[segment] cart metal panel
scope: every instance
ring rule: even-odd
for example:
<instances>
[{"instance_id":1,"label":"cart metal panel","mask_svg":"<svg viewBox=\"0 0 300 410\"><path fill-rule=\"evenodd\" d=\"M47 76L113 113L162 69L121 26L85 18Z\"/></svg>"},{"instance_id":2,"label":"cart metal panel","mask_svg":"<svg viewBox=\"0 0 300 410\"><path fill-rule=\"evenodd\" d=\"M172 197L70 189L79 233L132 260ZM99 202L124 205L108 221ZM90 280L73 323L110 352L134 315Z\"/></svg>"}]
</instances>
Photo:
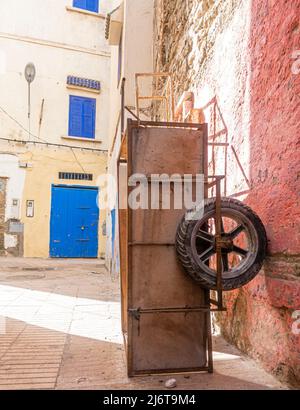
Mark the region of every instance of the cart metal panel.
<instances>
[{"instance_id":1,"label":"cart metal panel","mask_svg":"<svg viewBox=\"0 0 300 410\"><path fill-rule=\"evenodd\" d=\"M209 292L199 287L185 272L177 260L174 244L176 229L186 209L133 210L129 208L119 211L120 246L121 264L122 325L126 348L129 376L144 374L211 370L211 344ZM151 174L207 175L207 124L161 123L143 122L128 120L127 132L122 144L119 161L119 167L127 167L128 177L135 173L145 174L149 178ZM134 188L128 187L129 193Z\"/></svg>"}]
</instances>

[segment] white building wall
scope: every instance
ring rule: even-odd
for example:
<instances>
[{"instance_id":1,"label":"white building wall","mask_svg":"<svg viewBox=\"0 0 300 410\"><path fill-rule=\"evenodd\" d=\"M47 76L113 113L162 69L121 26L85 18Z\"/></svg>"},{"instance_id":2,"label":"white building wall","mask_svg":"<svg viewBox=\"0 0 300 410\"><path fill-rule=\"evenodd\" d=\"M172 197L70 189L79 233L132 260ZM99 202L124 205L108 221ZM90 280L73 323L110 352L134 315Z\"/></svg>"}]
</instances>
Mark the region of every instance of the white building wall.
<instances>
[{"instance_id":1,"label":"white building wall","mask_svg":"<svg viewBox=\"0 0 300 410\"><path fill-rule=\"evenodd\" d=\"M0 0L1 29L1 34L16 34L16 35L30 38L61 43L67 45L79 46L96 51L103 51L108 48L101 33L101 27L98 22L104 19L91 15L88 19L86 14L72 11L73 0ZM110 2L108 1L99 0L99 13L105 14Z\"/></svg>"},{"instance_id":2,"label":"white building wall","mask_svg":"<svg viewBox=\"0 0 300 410\"><path fill-rule=\"evenodd\" d=\"M9 212L10 201L15 189L20 197L20 222L24 224L24 256L49 256L49 230L51 195L51 184L65 182L58 179L58 171L93 173L95 180L84 185L96 185L95 181L98 175L106 172L106 152L99 154L89 151L76 150L76 158L70 149L9 142L1 140L1 138L26 141L29 137L28 132L29 123L27 115L28 101L28 87L24 75L26 63L33 62L36 68L36 77L31 86L31 140L36 141L77 146L83 148L92 148L106 151L108 147L110 68L110 49L104 37L105 25L105 15L111 4L110 0L99 0L100 8L98 14L72 8L73 0L0 0L0 176L9 176L6 199L6 221L13 217ZM96 98L97 102L95 140L83 141L75 138L67 140L69 117L69 95ZM101 93L96 93L83 89L71 89L67 87L67 75L101 81ZM103 254L105 245L101 227L105 214L104 210L100 210L99 233L99 254ZM33 218L26 218L26 200L34 200L36 213ZM6 247L14 246L13 237L5 234ZM2 155L10 154L16 155L14 164ZM20 160L29 166L26 170L19 167ZM73 180L65 183L76 184ZM41 231L43 240L39 238Z\"/></svg>"},{"instance_id":3,"label":"white building wall","mask_svg":"<svg viewBox=\"0 0 300 410\"><path fill-rule=\"evenodd\" d=\"M0 152L0 177L7 177L6 196L5 221L6 221L12 218L19 219L20 217L22 201L22 197L25 180L25 170L19 167L19 160L17 155L9 154ZM19 204L16 210L12 205L14 200L18 200Z\"/></svg>"},{"instance_id":4,"label":"white building wall","mask_svg":"<svg viewBox=\"0 0 300 410\"><path fill-rule=\"evenodd\" d=\"M135 73L142 72L153 72L153 31L154 9L154 0L129 0L121 1L119 0L113 5L123 7L123 24L122 65L121 78L125 78L125 105L134 109L136 104L135 101L136 97L135 90ZM111 149L115 138L117 144L120 140L120 131L116 139L115 137L117 125L121 108L120 90L121 84L118 80L118 75L119 53L118 46L111 46L111 81L110 104L110 124L109 128L110 142ZM126 111L124 116L129 117Z\"/></svg>"},{"instance_id":5,"label":"white building wall","mask_svg":"<svg viewBox=\"0 0 300 410\"><path fill-rule=\"evenodd\" d=\"M25 2L17 0L0 0L0 90L0 106L16 119L27 129L28 125L27 112L27 84L24 77L24 68L28 62L32 62L36 65L37 76L31 87L31 133L52 142L62 143L62 137L68 135L68 123L69 95L75 95L93 97L97 99L96 132L96 139L102 142L98 148L107 149L107 145L109 85L110 56L109 49L103 37L105 22L104 18L79 12L71 11L65 7L71 6L72 1L66 0L43 0L43 8L39 0L29 0ZM99 95L83 90L69 90L66 86L67 75L72 75L101 81L101 91ZM1 134L14 138L27 138L26 132L21 130L15 123L0 115ZM39 125L42 101L44 99L43 117L41 126Z\"/></svg>"},{"instance_id":6,"label":"white building wall","mask_svg":"<svg viewBox=\"0 0 300 410\"><path fill-rule=\"evenodd\" d=\"M154 0L120 0L113 5L115 6L120 5L123 9L122 64L121 79L125 77L125 106L130 107L134 112L136 107L135 80L135 74L139 72L153 72L153 30L154 8ZM121 81L118 83L119 46L111 46L111 82L110 105L110 120L109 133L110 137L109 148L110 154L108 162L108 172L115 176L117 175L117 159L120 147L121 137L120 117L121 107ZM106 251L106 265L114 271L119 269L118 225L117 223L118 217L116 214L116 237L114 253L114 261L112 261L112 249L111 230L108 228L108 237ZM125 128L127 119L131 117L125 110ZM107 225L109 228L111 224L109 215ZM147 89L143 92L149 93L151 89Z\"/></svg>"},{"instance_id":7,"label":"white building wall","mask_svg":"<svg viewBox=\"0 0 300 410\"><path fill-rule=\"evenodd\" d=\"M124 30L125 34L124 39L124 61L123 65L124 69L124 76L126 79L125 97L126 95L126 105L133 106L135 107L135 73L145 73L153 71L153 33L154 11L154 0L127 0L124 15ZM146 92L152 91L148 86L148 90L143 90Z\"/></svg>"}]
</instances>

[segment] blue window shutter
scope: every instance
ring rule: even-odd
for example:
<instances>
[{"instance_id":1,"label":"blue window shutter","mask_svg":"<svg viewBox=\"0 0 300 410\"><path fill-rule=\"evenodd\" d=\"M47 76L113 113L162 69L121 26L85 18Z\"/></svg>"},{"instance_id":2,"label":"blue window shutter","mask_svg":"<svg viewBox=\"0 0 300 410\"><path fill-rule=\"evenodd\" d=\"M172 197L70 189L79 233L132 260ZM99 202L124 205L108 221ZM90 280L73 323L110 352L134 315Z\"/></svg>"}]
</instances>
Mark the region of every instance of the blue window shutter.
<instances>
[{"instance_id":1,"label":"blue window shutter","mask_svg":"<svg viewBox=\"0 0 300 410\"><path fill-rule=\"evenodd\" d=\"M87 6L87 10L94 11L92 12L97 12L98 14L99 8L99 0L86 0Z\"/></svg>"},{"instance_id":2,"label":"blue window shutter","mask_svg":"<svg viewBox=\"0 0 300 410\"><path fill-rule=\"evenodd\" d=\"M95 138L95 129L96 99L86 98L84 102L83 103L83 136L89 138Z\"/></svg>"},{"instance_id":3,"label":"blue window shutter","mask_svg":"<svg viewBox=\"0 0 300 410\"><path fill-rule=\"evenodd\" d=\"M73 0L73 6L78 8L85 9L86 9L86 4L87 0Z\"/></svg>"},{"instance_id":4,"label":"blue window shutter","mask_svg":"<svg viewBox=\"0 0 300 410\"><path fill-rule=\"evenodd\" d=\"M70 136L90 138L95 138L95 131L96 109L96 99L92 98L87 98L74 96L70 96L69 122L69 134Z\"/></svg>"},{"instance_id":5,"label":"blue window shutter","mask_svg":"<svg viewBox=\"0 0 300 410\"><path fill-rule=\"evenodd\" d=\"M70 96L69 118L69 135L71 136L75 136L79 137L82 136L82 125L83 107L82 100L80 97Z\"/></svg>"},{"instance_id":6,"label":"blue window shutter","mask_svg":"<svg viewBox=\"0 0 300 410\"><path fill-rule=\"evenodd\" d=\"M79 8L87 10L94 12L98 12L99 10L99 0L73 0L73 6Z\"/></svg>"}]
</instances>

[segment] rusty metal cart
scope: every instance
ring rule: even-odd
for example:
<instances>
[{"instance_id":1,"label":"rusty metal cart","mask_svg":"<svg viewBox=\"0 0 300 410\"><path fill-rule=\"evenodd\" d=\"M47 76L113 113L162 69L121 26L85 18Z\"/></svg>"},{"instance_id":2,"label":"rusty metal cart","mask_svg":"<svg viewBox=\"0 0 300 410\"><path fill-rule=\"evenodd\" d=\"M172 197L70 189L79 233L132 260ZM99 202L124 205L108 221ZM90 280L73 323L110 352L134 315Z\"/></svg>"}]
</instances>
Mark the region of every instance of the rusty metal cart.
<instances>
[{"instance_id":1,"label":"rusty metal cart","mask_svg":"<svg viewBox=\"0 0 300 410\"><path fill-rule=\"evenodd\" d=\"M211 312L224 310L222 292L244 285L258 273L265 255L266 239L264 228L258 217L247 207L238 201L221 197L221 181L225 176L208 176L208 158L207 124L143 121L129 119L123 136L118 160L119 184L119 203L130 195L133 189L127 182L132 174L144 174L147 179L149 194L151 198L151 175L191 175L194 179L199 174L203 175L205 203L204 215L197 220L189 220L185 218L186 209L174 209L174 189L171 189L171 209L123 209L119 206L120 267L121 273L122 325L125 344L129 377L147 374L213 371L211 319ZM215 186L216 198L207 198L211 186ZM240 234L244 235L241 242L235 242ZM227 221L235 221L233 226Z\"/></svg>"}]
</instances>

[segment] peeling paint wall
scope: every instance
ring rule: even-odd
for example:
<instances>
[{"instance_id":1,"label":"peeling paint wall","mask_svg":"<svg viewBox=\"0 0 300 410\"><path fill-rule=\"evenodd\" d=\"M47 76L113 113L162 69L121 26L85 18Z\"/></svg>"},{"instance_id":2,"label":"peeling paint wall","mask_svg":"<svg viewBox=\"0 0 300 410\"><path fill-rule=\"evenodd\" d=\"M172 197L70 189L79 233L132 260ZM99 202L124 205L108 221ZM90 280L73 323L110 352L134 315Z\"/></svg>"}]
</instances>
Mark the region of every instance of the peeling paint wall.
<instances>
[{"instance_id":1,"label":"peeling paint wall","mask_svg":"<svg viewBox=\"0 0 300 410\"><path fill-rule=\"evenodd\" d=\"M1 181L5 181L2 192L0 193L1 199L0 211L2 240L0 238L0 253L3 255L12 254L18 256L22 256L23 250L23 232L15 233L11 232L11 222L19 223L21 227L21 212L23 192L25 181L25 170L20 168L18 155L5 153L0 153L0 177Z\"/></svg>"},{"instance_id":2,"label":"peeling paint wall","mask_svg":"<svg viewBox=\"0 0 300 410\"><path fill-rule=\"evenodd\" d=\"M227 142L231 145L229 149L220 148L210 152L210 168L213 173L226 173L226 184L223 188L223 194L234 195L248 204L258 213L266 227L269 243L269 255L262 271L250 284L241 289L225 294L228 312L221 315L222 331L226 338L256 359L280 378L293 384L300 384L300 338L296 321L298 311L300 316L300 291L299 268L300 242L299 185L300 85L300 69L298 75L292 72L292 54L300 48L300 29L299 25L300 1L248 0L241 1L237 0L223 1L204 0L198 1L156 0L155 33L156 37L155 62L157 71L170 71L173 75L176 100L185 91L192 91L195 95L195 106L204 110L211 141Z\"/></svg>"}]
</instances>

